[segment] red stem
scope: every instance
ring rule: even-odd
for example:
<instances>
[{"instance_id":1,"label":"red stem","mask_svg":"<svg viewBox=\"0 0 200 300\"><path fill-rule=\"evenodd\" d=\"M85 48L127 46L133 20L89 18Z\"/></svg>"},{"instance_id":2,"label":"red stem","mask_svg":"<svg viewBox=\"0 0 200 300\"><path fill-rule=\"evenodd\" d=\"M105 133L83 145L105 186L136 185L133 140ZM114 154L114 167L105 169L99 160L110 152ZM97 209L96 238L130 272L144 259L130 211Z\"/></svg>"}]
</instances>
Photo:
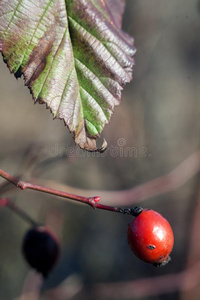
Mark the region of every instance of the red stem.
<instances>
[{"instance_id":1,"label":"red stem","mask_svg":"<svg viewBox=\"0 0 200 300\"><path fill-rule=\"evenodd\" d=\"M93 208L95 209L99 209L126 214L135 215L135 213L134 209L125 208L125 209L109 206L104 205L97 203L101 200L99 196L89 197L85 197L68 193L61 191L33 184L23 181L19 180L17 177L13 176L6 172L1 169L0 170L0 177L2 177L17 187L23 189L21 190L29 189L46 193L69 199L83 203L87 204Z\"/></svg>"},{"instance_id":2,"label":"red stem","mask_svg":"<svg viewBox=\"0 0 200 300\"><path fill-rule=\"evenodd\" d=\"M19 207L16 205L15 205L13 201L7 198L1 198L0 201L0 207L6 207L13 211L14 212L18 215L23 219L29 223L33 226L35 227L40 225L32 219L28 214Z\"/></svg>"}]
</instances>

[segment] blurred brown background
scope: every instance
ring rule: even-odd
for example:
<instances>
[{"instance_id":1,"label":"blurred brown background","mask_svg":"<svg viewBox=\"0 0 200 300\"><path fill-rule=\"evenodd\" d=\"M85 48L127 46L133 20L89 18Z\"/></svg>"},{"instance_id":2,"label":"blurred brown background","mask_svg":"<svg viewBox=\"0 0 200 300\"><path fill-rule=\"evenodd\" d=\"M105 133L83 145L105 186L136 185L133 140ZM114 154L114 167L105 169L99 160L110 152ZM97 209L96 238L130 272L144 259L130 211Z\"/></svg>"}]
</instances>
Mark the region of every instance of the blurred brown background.
<instances>
[{"instance_id":1,"label":"blurred brown background","mask_svg":"<svg viewBox=\"0 0 200 300\"><path fill-rule=\"evenodd\" d=\"M133 80L124 90L122 105L116 109L111 121L102 134L106 139L110 148L103 156L85 153L75 147L70 134L61 121L52 119L50 112L41 105L34 105L28 90L24 85L22 79L16 80L1 59L0 66L0 164L1 168L12 174L24 173L27 159L37 153L42 163L38 163L31 175L38 178L53 181L88 190L124 190L168 173L193 153L199 149L200 119L200 2L196 0L128 0L124 20L124 30L134 37L137 51ZM200 272L196 271L189 277L180 278L175 275L187 269L191 256L191 247L195 247L189 240L193 233L194 216L198 209L199 176L195 176L184 185L176 190L141 202L142 206L152 208L163 214L170 222L174 230L175 242L171 263L164 268L158 269L140 261L131 253L126 238L127 225L131 217L96 210L59 199L55 197L31 191L13 191L8 194L21 207L39 222L50 224L61 235L63 258L43 286L43 293L39 299L72 299L76 300L125 299L169 299L193 300L200 299ZM0 214L0 299L19 299L29 269L21 254L21 245L24 233L29 226L17 216L2 208ZM104 289L109 282L121 283L167 275L173 275L175 280L169 281L169 286L163 288L158 281L152 288L153 293L144 292L148 285L148 280L133 287L137 290L136 294L132 293L130 284L121 296L114 287L110 294L94 292L97 283L103 283ZM71 294L63 296L58 292L62 289L72 288ZM194 244L199 249L200 238L197 231ZM173 286L178 277L180 282L179 288ZM30 172L26 172L24 179L30 179ZM101 198L102 203L109 204L109 200ZM140 155L140 149L145 149L145 155ZM134 152L127 152L127 147L131 147ZM113 146L115 150L115 156L111 150ZM69 158L63 157L64 153L68 154ZM115 199L109 199L113 205Z\"/></svg>"}]
</instances>

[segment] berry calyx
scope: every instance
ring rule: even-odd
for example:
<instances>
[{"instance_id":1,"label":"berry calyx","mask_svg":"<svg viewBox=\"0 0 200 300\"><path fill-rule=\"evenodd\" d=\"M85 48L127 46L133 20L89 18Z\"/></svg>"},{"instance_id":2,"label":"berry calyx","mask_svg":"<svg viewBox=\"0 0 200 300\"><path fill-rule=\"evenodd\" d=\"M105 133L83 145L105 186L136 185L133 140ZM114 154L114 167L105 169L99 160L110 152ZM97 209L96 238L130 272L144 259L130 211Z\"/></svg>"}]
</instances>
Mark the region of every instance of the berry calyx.
<instances>
[{"instance_id":1,"label":"berry calyx","mask_svg":"<svg viewBox=\"0 0 200 300\"><path fill-rule=\"evenodd\" d=\"M22 252L25 258L32 268L36 269L39 273L40 272L45 278L53 268L58 260L60 253L60 247L58 239L51 229L43 226L38 226L28 230L24 238L22 246Z\"/></svg>"},{"instance_id":2,"label":"berry calyx","mask_svg":"<svg viewBox=\"0 0 200 300\"><path fill-rule=\"evenodd\" d=\"M128 227L127 236L129 245L134 254L143 261L154 264L156 266L163 266L170 261L170 254L172 250L174 242L174 238L172 229L169 223L162 215L157 212L149 209L145 209L129 223Z\"/></svg>"}]
</instances>

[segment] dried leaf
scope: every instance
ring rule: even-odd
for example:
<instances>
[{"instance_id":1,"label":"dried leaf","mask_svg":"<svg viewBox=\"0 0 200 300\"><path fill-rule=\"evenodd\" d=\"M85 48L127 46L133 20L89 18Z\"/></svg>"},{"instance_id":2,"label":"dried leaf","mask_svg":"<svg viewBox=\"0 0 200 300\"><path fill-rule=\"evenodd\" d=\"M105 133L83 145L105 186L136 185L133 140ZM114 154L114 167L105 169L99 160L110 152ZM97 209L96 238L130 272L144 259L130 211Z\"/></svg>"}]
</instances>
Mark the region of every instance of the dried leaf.
<instances>
[{"instance_id":1,"label":"dried leaf","mask_svg":"<svg viewBox=\"0 0 200 300\"><path fill-rule=\"evenodd\" d=\"M131 80L135 51L132 38L121 31L121 22L124 9L125 1L120 0L13 0L0 0L0 50L10 70L17 77L23 75L26 84L30 89L35 101L41 103L45 103L52 113L54 118L63 119L70 131L74 132L75 141L81 148L91 151L97 150L96 141L105 126L109 121L115 106L120 103L121 91L125 84Z\"/></svg>"}]
</instances>

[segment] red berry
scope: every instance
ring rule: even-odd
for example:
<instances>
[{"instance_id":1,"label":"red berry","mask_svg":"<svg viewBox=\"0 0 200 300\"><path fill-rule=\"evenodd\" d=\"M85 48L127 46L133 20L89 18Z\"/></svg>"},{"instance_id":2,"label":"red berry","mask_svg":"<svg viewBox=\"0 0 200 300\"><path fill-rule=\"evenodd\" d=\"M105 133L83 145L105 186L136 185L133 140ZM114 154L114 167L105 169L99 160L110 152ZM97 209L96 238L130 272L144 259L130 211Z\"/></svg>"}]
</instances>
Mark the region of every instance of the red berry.
<instances>
[{"instance_id":1,"label":"red berry","mask_svg":"<svg viewBox=\"0 0 200 300\"><path fill-rule=\"evenodd\" d=\"M42 273L45 278L49 272L50 272L56 263L60 255L60 248L59 244L58 239L54 233L48 228L43 226L39 226L28 230L23 240L22 251L25 258L32 268L36 269L38 272Z\"/></svg>"},{"instance_id":2,"label":"red berry","mask_svg":"<svg viewBox=\"0 0 200 300\"><path fill-rule=\"evenodd\" d=\"M129 245L135 255L145 262L152 263L157 266L165 265L170 259L170 254L172 250L174 242L174 238L172 229L169 223L164 217L154 210L145 209L129 223L128 228L127 236Z\"/></svg>"}]
</instances>

